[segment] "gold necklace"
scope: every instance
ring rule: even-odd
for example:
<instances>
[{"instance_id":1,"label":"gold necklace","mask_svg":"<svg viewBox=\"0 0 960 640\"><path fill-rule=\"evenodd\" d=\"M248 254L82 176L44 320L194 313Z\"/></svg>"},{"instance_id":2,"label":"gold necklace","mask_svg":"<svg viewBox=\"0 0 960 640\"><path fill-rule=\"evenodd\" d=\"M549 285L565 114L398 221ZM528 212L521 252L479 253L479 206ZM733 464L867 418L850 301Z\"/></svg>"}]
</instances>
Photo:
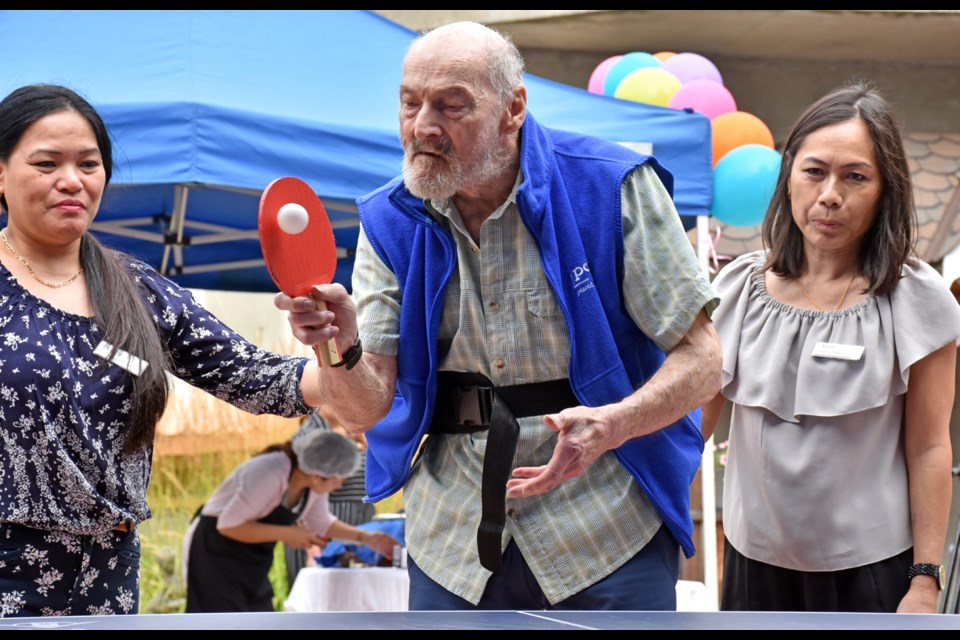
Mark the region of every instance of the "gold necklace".
<instances>
[{"instance_id":1,"label":"gold necklace","mask_svg":"<svg viewBox=\"0 0 960 640\"><path fill-rule=\"evenodd\" d=\"M857 274L854 272L844 291L842 296L834 311L840 310L847 296L851 286ZM820 311L827 311L817 303L798 279L797 281L805 297Z\"/></svg>"},{"instance_id":2,"label":"gold necklace","mask_svg":"<svg viewBox=\"0 0 960 640\"><path fill-rule=\"evenodd\" d=\"M19 262L23 264L34 279L46 286L52 288L61 288L70 284L78 278L84 271L82 265L77 273L61 283L53 283L43 279L37 275L30 265L17 251L9 242L5 234L5 229L0 230L0 236L6 246Z\"/></svg>"}]
</instances>

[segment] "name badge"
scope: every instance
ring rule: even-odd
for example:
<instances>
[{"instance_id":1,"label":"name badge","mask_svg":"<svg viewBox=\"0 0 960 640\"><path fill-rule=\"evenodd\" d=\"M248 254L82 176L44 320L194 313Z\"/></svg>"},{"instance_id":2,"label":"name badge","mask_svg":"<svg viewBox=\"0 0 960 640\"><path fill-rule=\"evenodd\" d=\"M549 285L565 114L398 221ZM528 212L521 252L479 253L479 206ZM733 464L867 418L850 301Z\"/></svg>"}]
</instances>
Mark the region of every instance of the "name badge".
<instances>
[{"instance_id":1,"label":"name badge","mask_svg":"<svg viewBox=\"0 0 960 640\"><path fill-rule=\"evenodd\" d=\"M117 349L113 357L110 362L138 376L148 367L149 363L121 349ZM114 346L102 340L93 351L99 358L107 359Z\"/></svg>"},{"instance_id":2,"label":"name badge","mask_svg":"<svg viewBox=\"0 0 960 640\"><path fill-rule=\"evenodd\" d=\"M864 346L842 344L838 343L817 342L812 353L813 357L829 358L856 361L861 359L865 349Z\"/></svg>"}]
</instances>

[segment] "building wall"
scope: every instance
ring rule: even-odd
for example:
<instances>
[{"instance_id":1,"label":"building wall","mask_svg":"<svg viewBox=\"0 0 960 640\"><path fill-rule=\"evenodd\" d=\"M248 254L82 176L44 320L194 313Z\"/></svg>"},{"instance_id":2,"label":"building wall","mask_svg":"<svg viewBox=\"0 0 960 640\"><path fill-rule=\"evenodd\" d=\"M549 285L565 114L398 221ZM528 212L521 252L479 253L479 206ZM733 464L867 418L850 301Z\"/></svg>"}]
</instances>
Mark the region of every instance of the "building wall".
<instances>
[{"instance_id":1,"label":"building wall","mask_svg":"<svg viewBox=\"0 0 960 640\"><path fill-rule=\"evenodd\" d=\"M858 79L872 81L893 104L901 123L913 175L919 227L918 254L936 266L948 252L960 244L960 217L956 210L960 203L960 74L954 66L880 63L874 61L836 62L776 59L742 59L711 56L740 110L754 114L769 127L779 148L801 110L824 93L849 80ZM529 73L586 89L590 74L609 54L542 50L529 50L524 52ZM737 255L760 247L759 227L728 227L719 223L721 234L717 250L720 254ZM940 231L939 224L945 218L951 221ZM529 104L530 111L536 115L536 104Z\"/></svg>"},{"instance_id":2,"label":"building wall","mask_svg":"<svg viewBox=\"0 0 960 640\"><path fill-rule=\"evenodd\" d=\"M765 122L778 143L784 138L802 108L824 93L846 81L860 79L873 81L894 105L905 132L960 133L960 74L954 65L901 64L871 61L818 61L769 58L741 59L713 55L708 58L716 65L735 100L739 110L751 113ZM590 75L597 65L614 53L606 52L576 52L549 50L523 50L529 73L570 85L586 88Z\"/></svg>"},{"instance_id":3,"label":"building wall","mask_svg":"<svg viewBox=\"0 0 960 640\"><path fill-rule=\"evenodd\" d=\"M865 40L862 32L844 40L845 29L868 29L880 39L893 28L898 34L916 30L916 46L909 56L883 48L885 59L851 59L850 46L840 46L831 39L831 49L836 52L837 59L806 60L775 55L776 43L771 45L771 54L752 58L725 56L720 52L707 52L690 45L661 46L653 50L640 36L627 48L613 51L607 42L597 42L587 50L572 50L566 46L555 48L529 48L519 43L531 73L566 84L586 88L591 72L607 57L632 51L691 51L707 56L717 67L741 110L753 113L767 124L778 141L784 136L802 107L842 82L855 78L873 80L896 106L906 131L937 133L960 132L960 74L949 51L924 53L923 30L931 28L930 17L906 15L881 17L868 10L861 17L852 16L859 11L827 11L830 17L818 16L812 24L808 16L784 17L786 21L799 20L801 25L820 24L832 39L853 43ZM599 13L617 14L617 11L575 10L378 10L380 14L411 29L420 30L457 20L475 20L509 32L511 24L554 23L559 38L581 19L584 25ZM775 31L758 34L759 42L775 37ZM932 18L942 24L953 15ZM675 26L676 15L662 17ZM744 10L731 10L725 13L758 13ZM779 15L812 12L767 12ZM802 38L794 33L790 37L794 44ZM646 11L641 13L678 14L671 11L656 12ZM697 20L693 12L682 12L690 15L689 21ZM803 54L818 55L804 50ZM914 12L886 12L908 14Z\"/></svg>"}]
</instances>

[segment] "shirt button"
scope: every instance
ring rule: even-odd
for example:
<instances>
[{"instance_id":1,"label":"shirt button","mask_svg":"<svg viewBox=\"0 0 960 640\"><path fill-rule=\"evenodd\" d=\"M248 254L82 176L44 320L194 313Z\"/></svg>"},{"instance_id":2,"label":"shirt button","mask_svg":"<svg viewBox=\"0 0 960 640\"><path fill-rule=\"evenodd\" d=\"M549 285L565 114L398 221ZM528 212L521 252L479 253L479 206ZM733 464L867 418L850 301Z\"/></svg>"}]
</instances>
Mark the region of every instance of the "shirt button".
<instances>
[{"instance_id":1,"label":"shirt button","mask_svg":"<svg viewBox=\"0 0 960 640\"><path fill-rule=\"evenodd\" d=\"M505 365L505 361L501 358L497 358L494 362L494 366L499 369L502 369Z\"/></svg>"},{"instance_id":2,"label":"shirt button","mask_svg":"<svg viewBox=\"0 0 960 640\"><path fill-rule=\"evenodd\" d=\"M491 302L489 305L490 310L496 313L499 309L499 304L496 302Z\"/></svg>"},{"instance_id":3,"label":"shirt button","mask_svg":"<svg viewBox=\"0 0 960 640\"><path fill-rule=\"evenodd\" d=\"M506 515L511 518L516 518L517 512L516 514L516 509L512 507L511 507L507 509Z\"/></svg>"},{"instance_id":4,"label":"shirt button","mask_svg":"<svg viewBox=\"0 0 960 640\"><path fill-rule=\"evenodd\" d=\"M475 246L471 246L471 249L473 253L478 254L480 253L480 249L479 248Z\"/></svg>"}]
</instances>

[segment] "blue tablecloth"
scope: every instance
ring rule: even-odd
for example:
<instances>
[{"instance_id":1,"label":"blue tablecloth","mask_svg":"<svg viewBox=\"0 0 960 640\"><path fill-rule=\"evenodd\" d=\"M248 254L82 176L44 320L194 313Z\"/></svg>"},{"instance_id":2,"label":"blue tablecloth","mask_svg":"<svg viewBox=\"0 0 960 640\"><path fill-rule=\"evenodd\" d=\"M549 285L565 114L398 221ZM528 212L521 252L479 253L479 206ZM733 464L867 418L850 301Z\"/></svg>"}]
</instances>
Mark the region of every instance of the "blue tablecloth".
<instances>
[{"instance_id":1,"label":"blue tablecloth","mask_svg":"<svg viewBox=\"0 0 960 640\"><path fill-rule=\"evenodd\" d=\"M368 547L352 544L345 544L332 539L326 546L321 555L314 557L317 565L325 567L334 567L339 566L338 556L347 551L352 551L363 562L370 565L376 564L379 559L379 555ZM376 520L356 526L361 530L385 532L395 538L402 546L406 546L404 536L405 520L401 518Z\"/></svg>"}]
</instances>

